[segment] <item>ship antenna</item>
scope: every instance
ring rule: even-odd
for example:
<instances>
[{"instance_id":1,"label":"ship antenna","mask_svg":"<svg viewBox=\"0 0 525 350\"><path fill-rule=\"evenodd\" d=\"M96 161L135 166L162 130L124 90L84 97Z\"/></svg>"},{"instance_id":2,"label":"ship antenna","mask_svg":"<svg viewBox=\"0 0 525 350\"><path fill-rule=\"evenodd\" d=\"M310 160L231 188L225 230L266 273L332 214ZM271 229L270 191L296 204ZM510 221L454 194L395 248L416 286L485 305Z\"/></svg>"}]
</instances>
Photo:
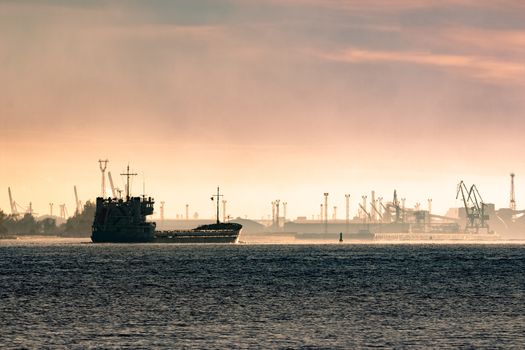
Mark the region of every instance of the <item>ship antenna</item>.
<instances>
[{"instance_id":1,"label":"ship antenna","mask_svg":"<svg viewBox=\"0 0 525 350\"><path fill-rule=\"evenodd\" d=\"M219 187L217 187L217 193L216 195L212 195L211 200L213 201L215 196L217 198L216 201L217 201L216 208L216 223L218 224L220 223L219 218L219 206L220 200L219 200L223 195L220 194Z\"/></svg>"},{"instance_id":2,"label":"ship antenna","mask_svg":"<svg viewBox=\"0 0 525 350\"><path fill-rule=\"evenodd\" d=\"M125 175L127 177L126 190L126 199L129 200L130 196L130 176L135 176L138 174L134 173L130 173L130 171L129 164L128 164L126 173L121 174L121 175Z\"/></svg>"}]
</instances>

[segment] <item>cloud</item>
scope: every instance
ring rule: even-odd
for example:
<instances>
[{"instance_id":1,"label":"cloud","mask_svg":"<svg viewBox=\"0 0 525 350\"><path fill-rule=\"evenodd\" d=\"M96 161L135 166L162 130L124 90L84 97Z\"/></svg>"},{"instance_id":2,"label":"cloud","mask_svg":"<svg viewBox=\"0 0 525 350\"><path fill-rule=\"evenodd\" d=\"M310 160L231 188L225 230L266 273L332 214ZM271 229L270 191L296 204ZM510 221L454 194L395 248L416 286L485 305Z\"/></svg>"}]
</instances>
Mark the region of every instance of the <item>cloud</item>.
<instances>
[{"instance_id":1,"label":"cloud","mask_svg":"<svg viewBox=\"0 0 525 350\"><path fill-rule=\"evenodd\" d=\"M344 10L380 11L383 12L413 10L421 9L424 10L431 8L458 7L472 7L497 9L513 7L514 8L521 8L525 7L525 3L513 0L502 0L498 1L486 0L428 0L424 1L418 0L369 0L365 1L359 0L269 0L270 3L292 6L311 6Z\"/></svg>"},{"instance_id":2,"label":"cloud","mask_svg":"<svg viewBox=\"0 0 525 350\"><path fill-rule=\"evenodd\" d=\"M143 24L141 25L122 25L116 26L112 25L99 27L94 29L88 29L92 33L96 33L102 36L112 38L126 38L158 40L169 39L201 40L210 41L225 40L225 35L226 27L215 25L188 25L166 24Z\"/></svg>"},{"instance_id":3,"label":"cloud","mask_svg":"<svg viewBox=\"0 0 525 350\"><path fill-rule=\"evenodd\" d=\"M351 64L366 63L402 63L419 65L453 70L454 72L466 75L486 82L495 83L511 83L521 85L525 85L525 64L520 62L507 61L481 56L470 55L438 54L434 54L429 52L407 51L376 51L354 48L350 48L334 53L321 53L319 56L323 59L330 61L343 62Z\"/></svg>"},{"instance_id":4,"label":"cloud","mask_svg":"<svg viewBox=\"0 0 525 350\"><path fill-rule=\"evenodd\" d=\"M447 29L443 31L441 40L449 42L456 46L463 45L459 47L467 47L495 53L503 53L508 55L510 53L519 53L523 54L525 51L525 31L515 30L490 30L475 28L464 28Z\"/></svg>"}]
</instances>

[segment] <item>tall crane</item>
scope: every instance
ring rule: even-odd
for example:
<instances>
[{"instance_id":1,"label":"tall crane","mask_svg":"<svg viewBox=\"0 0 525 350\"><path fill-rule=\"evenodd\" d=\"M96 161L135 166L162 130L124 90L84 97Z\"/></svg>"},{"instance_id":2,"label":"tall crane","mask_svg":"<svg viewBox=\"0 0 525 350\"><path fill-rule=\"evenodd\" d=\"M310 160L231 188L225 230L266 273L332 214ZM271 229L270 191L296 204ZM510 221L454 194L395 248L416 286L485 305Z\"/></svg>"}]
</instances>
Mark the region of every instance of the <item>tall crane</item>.
<instances>
[{"instance_id":1,"label":"tall crane","mask_svg":"<svg viewBox=\"0 0 525 350\"><path fill-rule=\"evenodd\" d=\"M76 184L75 186L74 184L75 205L76 203L75 215L76 215L80 214L81 210L81 203L78 196Z\"/></svg>"},{"instance_id":2,"label":"tall crane","mask_svg":"<svg viewBox=\"0 0 525 350\"><path fill-rule=\"evenodd\" d=\"M31 215L35 214L33 211L32 207L32 203L30 202L28 207L25 207L19 204L14 200L13 199L12 193L10 187L8 187L8 192L11 212L14 217L18 217L21 213L22 212L26 214L31 214Z\"/></svg>"},{"instance_id":3,"label":"tall crane","mask_svg":"<svg viewBox=\"0 0 525 350\"><path fill-rule=\"evenodd\" d=\"M13 200L11 190L9 186L8 188L9 200L10 204L11 212L12 215L17 216L19 214L17 209L16 206L16 202Z\"/></svg>"},{"instance_id":4,"label":"tall crane","mask_svg":"<svg viewBox=\"0 0 525 350\"><path fill-rule=\"evenodd\" d=\"M478 233L480 228L489 230L488 222L489 216L485 212L486 205L483 200L477 188L474 184L468 189L464 182L461 180L457 187L457 192L456 199L458 199L460 195L464 205L467 219L465 229L466 232L474 231Z\"/></svg>"},{"instance_id":5,"label":"tall crane","mask_svg":"<svg viewBox=\"0 0 525 350\"><path fill-rule=\"evenodd\" d=\"M117 194L116 189L114 186L114 185L111 173L112 172L108 171L108 178L109 180L113 198L117 198Z\"/></svg>"},{"instance_id":6,"label":"tall crane","mask_svg":"<svg viewBox=\"0 0 525 350\"><path fill-rule=\"evenodd\" d=\"M372 219L372 217L371 215L362 204L359 204L359 206L363 212L363 219L366 223L367 218L369 223Z\"/></svg>"},{"instance_id":7,"label":"tall crane","mask_svg":"<svg viewBox=\"0 0 525 350\"><path fill-rule=\"evenodd\" d=\"M396 222L400 222L401 220L401 211L400 204L398 199L397 192L398 191L394 190L393 199L393 203L395 210L395 220Z\"/></svg>"},{"instance_id":8,"label":"tall crane","mask_svg":"<svg viewBox=\"0 0 525 350\"><path fill-rule=\"evenodd\" d=\"M363 224L366 224L365 229L369 232L370 221L372 221L372 218L370 214L366 209L366 203L365 201L365 205L359 204L359 206L361 209L363 213ZM367 220L368 217L368 222Z\"/></svg>"},{"instance_id":9,"label":"tall crane","mask_svg":"<svg viewBox=\"0 0 525 350\"><path fill-rule=\"evenodd\" d=\"M374 213L378 215L377 216L382 223L383 220L383 216L379 209L376 207L375 203L371 203L371 205L370 206ZM374 216L373 217L374 219ZM374 220L375 222L375 219Z\"/></svg>"}]
</instances>

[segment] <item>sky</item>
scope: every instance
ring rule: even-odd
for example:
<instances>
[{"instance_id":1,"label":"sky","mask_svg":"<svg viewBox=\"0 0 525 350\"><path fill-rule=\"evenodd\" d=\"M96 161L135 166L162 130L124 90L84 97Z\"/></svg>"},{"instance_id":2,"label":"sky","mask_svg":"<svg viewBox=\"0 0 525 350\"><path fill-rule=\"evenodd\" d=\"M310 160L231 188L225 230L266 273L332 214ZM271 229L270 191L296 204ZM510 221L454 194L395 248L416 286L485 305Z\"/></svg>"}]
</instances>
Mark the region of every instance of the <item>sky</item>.
<instances>
[{"instance_id":1,"label":"sky","mask_svg":"<svg viewBox=\"0 0 525 350\"><path fill-rule=\"evenodd\" d=\"M351 194L351 212L355 214L358 200L372 190L389 201L395 188L409 206L432 199L432 211L444 214L447 208L461 205L456 199L456 185L460 180L477 185L485 201L507 208L509 200L509 172L516 172L516 206L523 207L525 165L520 156L525 144L525 2L517 0L364 0L172 0L132 1L0 0L0 187L0 208L10 213L7 186L12 188L15 201L26 207L30 201L38 214L48 214L49 203L66 204L70 213L74 210L73 186L77 186L81 201L92 200L101 193L98 159L107 159L117 186L124 188L120 175L128 164L138 175L134 181L133 193L152 195L157 202L164 201L167 218L184 213L185 203L202 218L212 216L210 196L220 184L230 216L267 217L271 212L271 201L279 199L288 203L287 217L318 215L324 192L329 192L329 207L338 206L338 217L344 218L344 194Z\"/></svg>"}]
</instances>

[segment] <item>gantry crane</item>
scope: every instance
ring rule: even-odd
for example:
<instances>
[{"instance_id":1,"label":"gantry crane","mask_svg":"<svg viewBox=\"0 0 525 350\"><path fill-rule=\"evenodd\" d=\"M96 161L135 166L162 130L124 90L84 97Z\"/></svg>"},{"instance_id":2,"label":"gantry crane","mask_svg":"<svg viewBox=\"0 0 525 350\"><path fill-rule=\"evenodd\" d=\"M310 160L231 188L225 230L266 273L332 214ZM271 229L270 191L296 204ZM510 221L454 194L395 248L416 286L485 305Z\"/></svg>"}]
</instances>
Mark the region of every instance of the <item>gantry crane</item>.
<instances>
[{"instance_id":1,"label":"gantry crane","mask_svg":"<svg viewBox=\"0 0 525 350\"><path fill-rule=\"evenodd\" d=\"M456 200L461 195L466 214L466 221L465 232L474 232L478 233L480 229L484 229L489 230L488 219L489 221L489 216L485 212L486 205L483 200L477 188L474 184L468 189L464 182L461 180L457 187L457 191Z\"/></svg>"}]
</instances>

